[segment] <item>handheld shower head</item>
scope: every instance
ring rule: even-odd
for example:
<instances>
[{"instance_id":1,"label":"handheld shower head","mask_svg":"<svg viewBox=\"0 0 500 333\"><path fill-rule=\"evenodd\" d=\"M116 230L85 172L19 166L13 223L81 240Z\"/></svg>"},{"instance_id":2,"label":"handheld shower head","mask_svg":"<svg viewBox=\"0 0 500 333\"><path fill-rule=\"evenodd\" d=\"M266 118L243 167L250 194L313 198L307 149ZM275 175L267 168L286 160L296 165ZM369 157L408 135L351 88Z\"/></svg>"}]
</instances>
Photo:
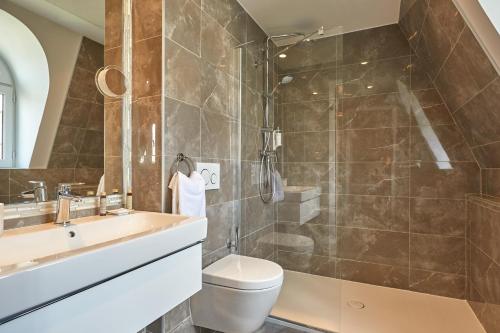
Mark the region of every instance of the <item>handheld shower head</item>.
<instances>
[{"instance_id":1,"label":"handheld shower head","mask_svg":"<svg viewBox=\"0 0 500 333\"><path fill-rule=\"evenodd\" d=\"M269 97L273 96L277 89L282 85L286 85L290 83L294 80L294 77L290 75L285 75L281 80L274 88L270 94L268 95Z\"/></svg>"},{"instance_id":2,"label":"handheld shower head","mask_svg":"<svg viewBox=\"0 0 500 333\"><path fill-rule=\"evenodd\" d=\"M279 85L283 85L291 83L293 81L294 77L290 75L287 75L283 77L279 84Z\"/></svg>"}]
</instances>

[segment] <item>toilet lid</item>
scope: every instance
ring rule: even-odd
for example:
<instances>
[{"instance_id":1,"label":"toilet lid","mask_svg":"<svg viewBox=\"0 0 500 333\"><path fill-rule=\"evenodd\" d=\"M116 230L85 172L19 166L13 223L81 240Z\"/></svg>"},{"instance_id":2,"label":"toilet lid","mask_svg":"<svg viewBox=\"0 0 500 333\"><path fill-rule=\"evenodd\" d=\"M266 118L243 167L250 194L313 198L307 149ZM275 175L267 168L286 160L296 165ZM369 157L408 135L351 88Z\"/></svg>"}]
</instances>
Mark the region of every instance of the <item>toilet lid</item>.
<instances>
[{"instance_id":1,"label":"toilet lid","mask_svg":"<svg viewBox=\"0 0 500 333\"><path fill-rule=\"evenodd\" d=\"M252 290L265 289L281 285L283 278L283 269L277 264L267 260L237 255L232 254L221 259L207 267L203 271L203 282L237 289Z\"/></svg>"}]
</instances>

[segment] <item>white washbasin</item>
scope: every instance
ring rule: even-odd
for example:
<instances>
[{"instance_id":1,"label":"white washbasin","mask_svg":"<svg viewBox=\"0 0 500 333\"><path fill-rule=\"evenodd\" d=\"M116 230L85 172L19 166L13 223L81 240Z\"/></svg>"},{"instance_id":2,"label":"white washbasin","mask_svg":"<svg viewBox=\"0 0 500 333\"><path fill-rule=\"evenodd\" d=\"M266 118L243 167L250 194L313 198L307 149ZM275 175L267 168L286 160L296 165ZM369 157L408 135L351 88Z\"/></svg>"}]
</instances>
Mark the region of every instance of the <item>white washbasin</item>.
<instances>
[{"instance_id":1,"label":"white washbasin","mask_svg":"<svg viewBox=\"0 0 500 333\"><path fill-rule=\"evenodd\" d=\"M57 300L75 294L100 283L111 279L197 244L206 238L207 228L206 218L190 217L147 212L138 212L124 216L89 217L72 220L72 225L65 227L49 224L6 231L0 238L0 325Z\"/></svg>"}]
</instances>

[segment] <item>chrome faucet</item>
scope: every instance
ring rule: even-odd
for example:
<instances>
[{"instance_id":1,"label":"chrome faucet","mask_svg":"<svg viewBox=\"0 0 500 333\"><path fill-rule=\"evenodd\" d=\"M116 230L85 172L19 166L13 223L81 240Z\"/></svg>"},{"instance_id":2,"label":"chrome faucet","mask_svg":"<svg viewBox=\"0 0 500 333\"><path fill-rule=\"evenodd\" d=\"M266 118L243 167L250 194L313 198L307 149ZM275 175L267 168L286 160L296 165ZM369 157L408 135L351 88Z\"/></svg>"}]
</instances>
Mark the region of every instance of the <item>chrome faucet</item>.
<instances>
[{"instance_id":1,"label":"chrome faucet","mask_svg":"<svg viewBox=\"0 0 500 333\"><path fill-rule=\"evenodd\" d=\"M47 202L48 200L47 191L47 187L45 181L29 181L29 182L32 186L31 190L21 192L21 198L33 198L35 203L43 202Z\"/></svg>"},{"instance_id":2,"label":"chrome faucet","mask_svg":"<svg viewBox=\"0 0 500 333\"><path fill-rule=\"evenodd\" d=\"M78 202L82 201L82 197L70 191L72 186L80 185L84 185L84 183L62 183L58 185L57 198L57 208L55 224L66 226L70 224L71 202Z\"/></svg>"}]
</instances>

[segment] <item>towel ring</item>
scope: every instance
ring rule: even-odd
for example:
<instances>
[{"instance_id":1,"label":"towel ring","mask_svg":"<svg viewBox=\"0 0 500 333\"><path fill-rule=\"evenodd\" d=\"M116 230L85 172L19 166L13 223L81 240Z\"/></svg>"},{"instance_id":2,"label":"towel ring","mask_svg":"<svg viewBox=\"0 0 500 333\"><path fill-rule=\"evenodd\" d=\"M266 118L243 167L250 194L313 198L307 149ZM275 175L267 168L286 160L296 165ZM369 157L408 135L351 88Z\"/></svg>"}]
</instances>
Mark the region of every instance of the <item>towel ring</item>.
<instances>
[{"instance_id":1,"label":"towel ring","mask_svg":"<svg viewBox=\"0 0 500 333\"><path fill-rule=\"evenodd\" d=\"M170 173L173 174L179 171L179 166L181 162L185 162L188 167L189 171L189 175L190 174L194 171L195 171L195 167L194 163L191 158L190 158L182 153L178 153L175 161L170 170Z\"/></svg>"}]
</instances>

